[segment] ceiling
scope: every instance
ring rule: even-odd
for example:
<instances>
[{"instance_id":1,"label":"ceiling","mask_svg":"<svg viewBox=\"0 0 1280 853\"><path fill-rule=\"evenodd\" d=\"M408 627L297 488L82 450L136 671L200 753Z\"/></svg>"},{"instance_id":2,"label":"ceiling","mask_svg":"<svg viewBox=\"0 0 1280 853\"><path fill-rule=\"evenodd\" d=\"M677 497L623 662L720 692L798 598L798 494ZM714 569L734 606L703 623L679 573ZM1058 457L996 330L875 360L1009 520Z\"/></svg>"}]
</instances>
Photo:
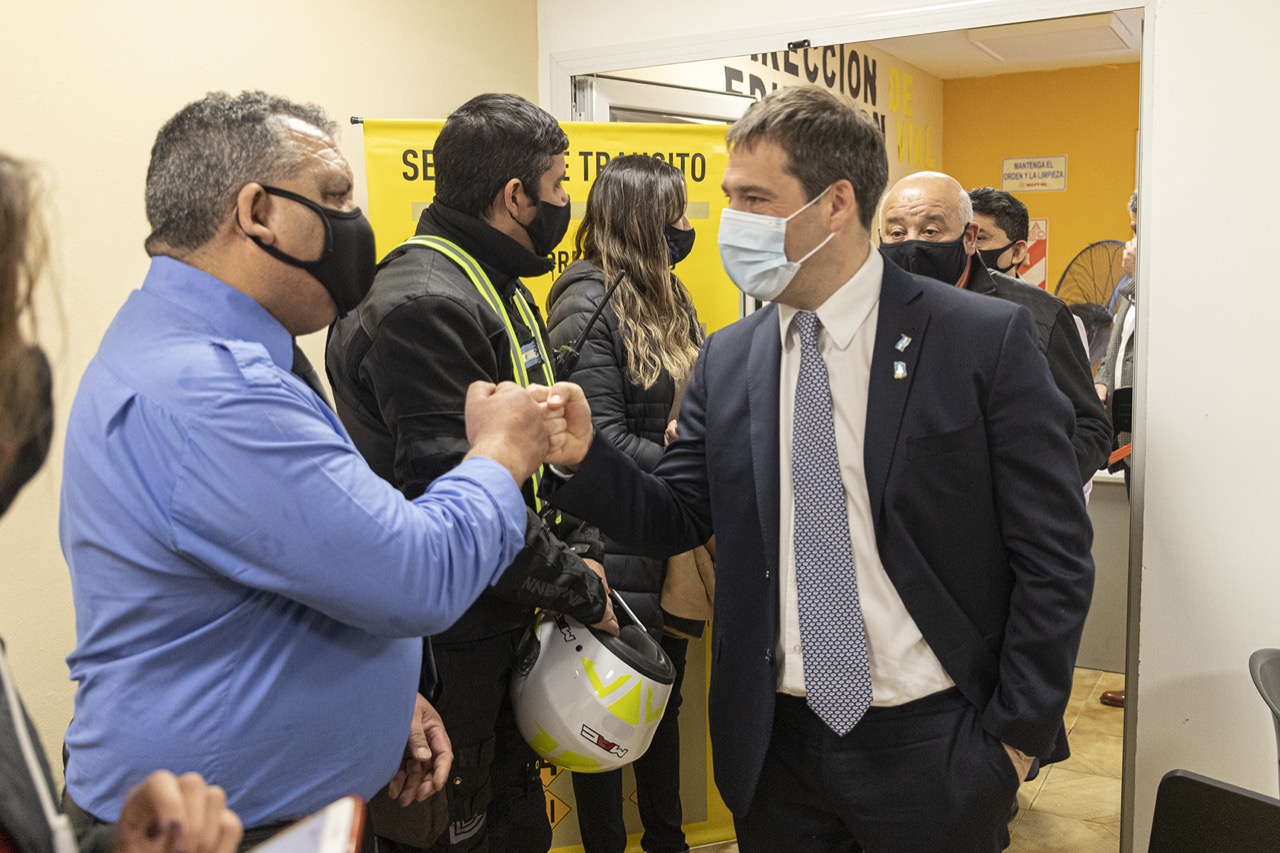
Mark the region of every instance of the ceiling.
<instances>
[{"instance_id":1,"label":"ceiling","mask_svg":"<svg viewBox=\"0 0 1280 853\"><path fill-rule=\"evenodd\" d=\"M1117 12L1071 17L874 41L870 44L941 79L990 76L1021 72L1139 61L1143 9L1130 9Z\"/></svg>"}]
</instances>

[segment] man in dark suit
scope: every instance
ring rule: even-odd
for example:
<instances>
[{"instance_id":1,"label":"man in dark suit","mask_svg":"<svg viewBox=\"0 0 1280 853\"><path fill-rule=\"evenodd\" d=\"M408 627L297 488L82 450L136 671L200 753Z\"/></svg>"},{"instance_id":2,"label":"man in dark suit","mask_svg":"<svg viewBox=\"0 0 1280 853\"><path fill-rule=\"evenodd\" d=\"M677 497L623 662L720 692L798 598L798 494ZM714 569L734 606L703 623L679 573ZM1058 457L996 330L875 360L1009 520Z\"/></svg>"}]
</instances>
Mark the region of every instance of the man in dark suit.
<instances>
[{"instance_id":1,"label":"man in dark suit","mask_svg":"<svg viewBox=\"0 0 1280 853\"><path fill-rule=\"evenodd\" d=\"M1073 406L1074 422L1071 439L1087 496L1093 475L1106 464L1112 441L1111 422L1092 384L1092 373L1075 316L1063 301L1041 289L987 268L978 248L981 231L970 196L954 178L938 172L919 172L902 178L891 188L880 207L881 254L901 268L976 293L1010 301L1028 308L1035 322L1038 349L1045 355L1053 381Z\"/></svg>"},{"instance_id":2,"label":"man in dark suit","mask_svg":"<svg viewBox=\"0 0 1280 853\"><path fill-rule=\"evenodd\" d=\"M741 850L751 851L999 851L1010 805L1033 759L1055 760L1066 754L1062 717L1092 584L1091 535L1071 444L1072 410L1051 379L1028 311L998 299L979 299L885 263L870 243L869 228L888 176L883 137L849 102L822 90L800 86L774 92L752 107L727 135L732 150L723 183L730 202L719 236L727 272L746 293L775 303L707 339L678 419L679 437L649 476L591 432L585 401L572 385L554 388L549 406L569 419L557 462L577 467L553 498L562 508L596 522L610 537L658 553L678 552L717 534L718 556L709 713L716 781L734 816Z\"/></svg>"}]
</instances>

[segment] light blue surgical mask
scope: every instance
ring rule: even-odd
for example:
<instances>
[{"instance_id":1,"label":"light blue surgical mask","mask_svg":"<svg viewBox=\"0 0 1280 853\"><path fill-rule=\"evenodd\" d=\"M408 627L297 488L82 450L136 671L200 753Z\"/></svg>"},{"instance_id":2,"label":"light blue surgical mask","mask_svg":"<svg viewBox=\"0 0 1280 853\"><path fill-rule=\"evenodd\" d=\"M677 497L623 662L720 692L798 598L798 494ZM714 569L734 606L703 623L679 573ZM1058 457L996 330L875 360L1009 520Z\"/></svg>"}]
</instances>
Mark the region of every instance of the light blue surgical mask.
<instances>
[{"instance_id":1,"label":"light blue surgical mask","mask_svg":"<svg viewBox=\"0 0 1280 853\"><path fill-rule=\"evenodd\" d=\"M826 245L836 234L831 233L817 246L797 261L788 261L785 250L786 223L814 204L829 190L829 186L788 217L777 217L725 209L722 215L718 239L722 263L728 275L738 288L748 295L762 301L772 301L784 291L804 262Z\"/></svg>"}]
</instances>

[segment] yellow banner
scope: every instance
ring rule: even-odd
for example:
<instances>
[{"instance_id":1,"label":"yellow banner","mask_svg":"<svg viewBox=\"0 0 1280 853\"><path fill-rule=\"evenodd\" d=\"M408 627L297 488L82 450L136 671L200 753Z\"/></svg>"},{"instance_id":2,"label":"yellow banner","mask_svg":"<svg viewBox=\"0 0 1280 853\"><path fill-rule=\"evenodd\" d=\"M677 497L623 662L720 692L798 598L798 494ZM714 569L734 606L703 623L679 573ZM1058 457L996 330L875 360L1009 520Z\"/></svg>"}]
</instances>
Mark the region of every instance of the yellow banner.
<instances>
[{"instance_id":1,"label":"yellow banner","mask_svg":"<svg viewBox=\"0 0 1280 853\"><path fill-rule=\"evenodd\" d=\"M551 274L525 281L543 308L553 281L572 260L573 244L589 190L597 174L612 157L638 153L654 156L679 168L686 178L689 219L698 233L693 250L676 271L691 293L701 321L709 333L739 319L739 293L722 269L717 244L720 217L726 201L720 187L727 160L724 125L609 123L569 123L562 125L568 137L566 189L573 205L570 230L555 252L556 268ZM415 233L420 213L435 196L433 148L443 120L366 120L363 126L370 216L380 258ZM731 814L718 796L712 774L706 716L706 688L710 662L707 641L690 641L680 714L681 746L681 786L687 840L691 846L729 840L734 836ZM548 814L554 827L554 853L581 852L576 806L569 772L549 767L543 774ZM639 851L639 822L633 773L624 769L624 816L630 837L629 850Z\"/></svg>"},{"instance_id":2,"label":"yellow banner","mask_svg":"<svg viewBox=\"0 0 1280 853\"><path fill-rule=\"evenodd\" d=\"M677 274L692 294L700 319L711 332L739 318L739 293L721 267L717 244L720 215L726 201L720 187L727 159L724 125L566 122L562 125L569 139L565 187L573 205L571 228L555 252L556 267L550 275L524 280L543 308L554 279L572 260L574 238L590 188L597 174L611 158L625 154L649 154L672 164L684 174L688 191L688 217L698 233L692 253L677 267ZM421 213L435 195L433 146L443 122L439 120L367 120L363 124L370 220L374 229L380 258L414 234Z\"/></svg>"}]
</instances>

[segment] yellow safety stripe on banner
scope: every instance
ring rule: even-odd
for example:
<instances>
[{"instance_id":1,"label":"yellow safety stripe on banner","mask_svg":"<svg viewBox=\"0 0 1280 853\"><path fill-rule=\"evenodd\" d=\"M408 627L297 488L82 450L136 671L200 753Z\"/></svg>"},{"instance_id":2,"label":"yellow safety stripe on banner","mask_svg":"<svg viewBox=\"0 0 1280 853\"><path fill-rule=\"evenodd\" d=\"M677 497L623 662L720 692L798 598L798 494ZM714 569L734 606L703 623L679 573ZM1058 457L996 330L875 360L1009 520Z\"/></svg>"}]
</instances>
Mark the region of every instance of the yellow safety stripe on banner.
<instances>
[{"instance_id":1,"label":"yellow safety stripe on banner","mask_svg":"<svg viewBox=\"0 0 1280 853\"><path fill-rule=\"evenodd\" d=\"M530 382L524 362L522 349L511 319L498 293L481 266L461 248L447 239L430 235L417 235L405 241L401 246L416 245L439 252L454 262L469 278L485 302L504 322L506 328L514 377L521 387L529 388ZM534 339L537 350L541 359L545 383L548 387L554 383L544 343L531 310L518 290L516 304ZM541 512L540 486L545 471L542 465L532 475L535 512Z\"/></svg>"}]
</instances>

